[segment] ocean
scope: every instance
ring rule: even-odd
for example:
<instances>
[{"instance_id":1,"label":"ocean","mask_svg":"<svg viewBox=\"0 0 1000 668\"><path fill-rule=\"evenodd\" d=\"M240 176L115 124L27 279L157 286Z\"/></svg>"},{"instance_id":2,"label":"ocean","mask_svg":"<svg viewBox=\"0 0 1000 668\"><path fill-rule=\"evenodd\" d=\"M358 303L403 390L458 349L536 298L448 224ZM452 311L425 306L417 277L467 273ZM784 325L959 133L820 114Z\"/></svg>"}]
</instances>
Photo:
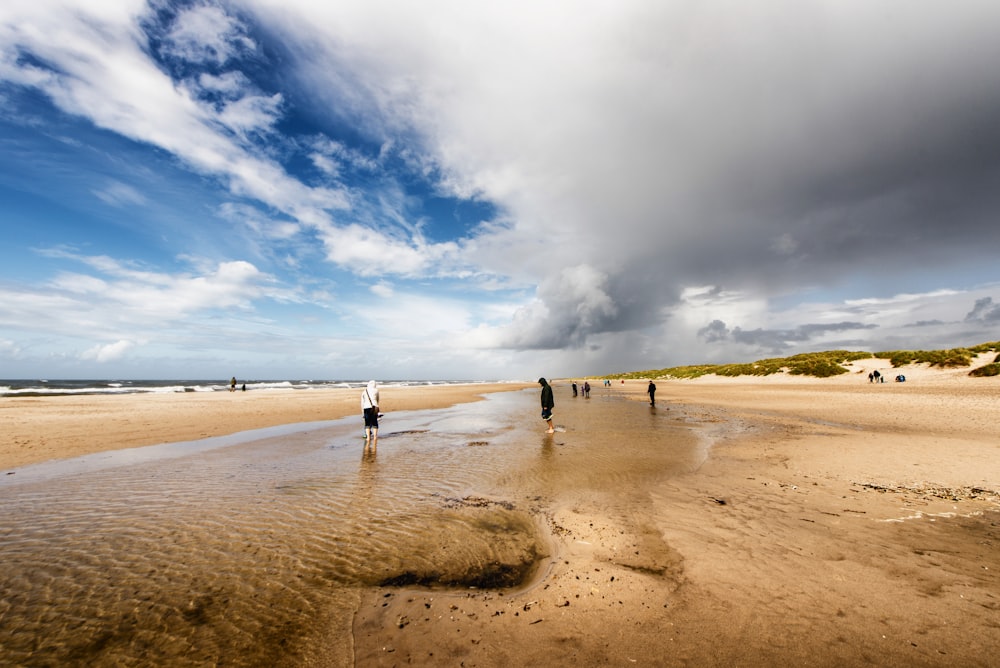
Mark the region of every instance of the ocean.
<instances>
[{"instance_id":1,"label":"ocean","mask_svg":"<svg viewBox=\"0 0 1000 668\"><path fill-rule=\"evenodd\" d=\"M226 391L230 390L230 381L222 379L209 380L94 380L0 379L0 397L152 393L211 392ZM237 389L249 391L265 389L272 390L306 391L317 389L342 388L363 388L369 380L247 380L237 379ZM379 380L380 387L398 387L503 382L498 381L442 380Z\"/></svg>"}]
</instances>

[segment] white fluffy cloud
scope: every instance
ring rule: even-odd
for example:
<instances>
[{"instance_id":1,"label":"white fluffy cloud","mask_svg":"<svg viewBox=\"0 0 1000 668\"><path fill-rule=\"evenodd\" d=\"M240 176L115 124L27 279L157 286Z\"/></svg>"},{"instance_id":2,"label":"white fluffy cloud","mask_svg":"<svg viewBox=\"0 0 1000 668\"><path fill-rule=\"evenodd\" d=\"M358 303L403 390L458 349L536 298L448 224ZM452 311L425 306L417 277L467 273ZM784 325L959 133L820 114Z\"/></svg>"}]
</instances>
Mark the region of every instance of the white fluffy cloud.
<instances>
[{"instance_id":1,"label":"white fluffy cloud","mask_svg":"<svg viewBox=\"0 0 1000 668\"><path fill-rule=\"evenodd\" d=\"M245 33L244 27L221 7L204 4L196 4L180 12L171 26L164 42L163 48L175 56L191 62L224 64L241 50L253 50L256 45Z\"/></svg>"},{"instance_id":2,"label":"white fluffy cloud","mask_svg":"<svg viewBox=\"0 0 1000 668\"><path fill-rule=\"evenodd\" d=\"M12 321L29 322L35 318L42 326L60 330L68 327L79 334L90 333L101 336L124 327L150 332L175 323L186 316L216 309L249 309L254 301L261 299L294 300L298 298L293 292L269 286L270 279L251 264L243 261L224 262L203 273L165 274L127 265L106 256L84 256L60 250L48 252L49 256L76 261L91 271L62 272L46 285L31 290L10 288L0 295L0 314Z\"/></svg>"},{"instance_id":3,"label":"white fluffy cloud","mask_svg":"<svg viewBox=\"0 0 1000 668\"><path fill-rule=\"evenodd\" d=\"M116 361L125 356L128 351L134 347L134 343L127 340L120 340L113 343L100 346L96 346L82 353L81 358L85 360L93 360L99 363L104 363Z\"/></svg>"},{"instance_id":4,"label":"white fluffy cloud","mask_svg":"<svg viewBox=\"0 0 1000 668\"><path fill-rule=\"evenodd\" d=\"M223 178L235 196L251 198L284 214L304 228L315 229L331 243L329 258L350 268L359 258L338 243L340 227L330 214L351 208L351 196L339 185L309 185L291 176L251 140L253 135L269 132L282 113L282 95L263 95L247 84L246 76L233 72L200 77L179 86L150 60L138 24L148 18L143 2L121 7L119 12L105 11L98 5L75 6L60 13L52 2L20 3L0 14L0 73L8 80L42 89L65 112L87 118L97 125L168 151L198 172ZM223 64L238 50L254 47L238 22L219 7L198 5L177 15L161 48L173 55L195 62L210 60ZM377 272L392 272L397 265L406 273L428 262L412 259L423 252L443 254L432 245L410 245L404 240L386 239L383 245L381 230L349 228L344 231L349 237L374 246L384 245L392 249L391 258L407 255L402 264L382 263ZM199 98L202 91L224 92L226 100L220 104ZM23 63L23 53L50 63L51 69ZM370 267L374 253L362 251L363 266Z\"/></svg>"}]
</instances>

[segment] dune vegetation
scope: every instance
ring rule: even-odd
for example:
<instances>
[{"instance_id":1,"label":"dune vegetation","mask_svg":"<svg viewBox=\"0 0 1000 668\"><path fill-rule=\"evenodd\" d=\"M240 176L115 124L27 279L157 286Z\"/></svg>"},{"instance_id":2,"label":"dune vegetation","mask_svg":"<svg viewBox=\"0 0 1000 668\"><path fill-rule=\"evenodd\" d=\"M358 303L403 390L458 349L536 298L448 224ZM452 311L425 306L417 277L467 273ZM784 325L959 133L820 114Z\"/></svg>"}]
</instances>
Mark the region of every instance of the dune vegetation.
<instances>
[{"instance_id":1,"label":"dune vegetation","mask_svg":"<svg viewBox=\"0 0 1000 668\"><path fill-rule=\"evenodd\" d=\"M839 375L851 371L844 365L857 360L877 358L889 360L894 369L911 364L927 364L932 367L959 368L971 366L977 355L989 352L1000 352L1000 341L969 347L930 351L912 350L869 352L840 350L799 354L782 358L770 358L747 363L691 365L612 374L603 377L613 379L632 379L665 378L681 379L712 375L733 377L746 375L761 376L783 373L823 378ZM992 362L971 370L969 376L989 376L1000 375L1000 353Z\"/></svg>"}]
</instances>

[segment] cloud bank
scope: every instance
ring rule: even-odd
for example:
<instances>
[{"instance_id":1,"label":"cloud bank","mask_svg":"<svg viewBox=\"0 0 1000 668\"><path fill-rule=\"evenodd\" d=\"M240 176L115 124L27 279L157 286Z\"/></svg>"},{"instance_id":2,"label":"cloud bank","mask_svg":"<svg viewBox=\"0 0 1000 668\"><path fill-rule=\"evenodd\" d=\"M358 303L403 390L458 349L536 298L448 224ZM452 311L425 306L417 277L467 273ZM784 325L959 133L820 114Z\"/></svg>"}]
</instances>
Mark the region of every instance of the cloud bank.
<instances>
[{"instance_id":1,"label":"cloud bank","mask_svg":"<svg viewBox=\"0 0 1000 668\"><path fill-rule=\"evenodd\" d=\"M322 4L301 0L91 3L43 0L0 8L0 78L5 122L22 130L36 126L23 101L30 91L59 113L166 157L176 169L218 186L203 190L212 213L164 268L134 268L125 254L42 248L45 257L73 262L29 290L9 276L0 309L0 333L23 357L25 346L11 332L44 326L81 328L92 340L79 346L81 359L114 362L149 348L170 356L153 323L168 323L178 341L191 341L197 327L242 345L246 365L263 349L270 369L336 366L370 376L351 356L370 349L397 375L488 377L591 373L780 354L833 346L877 349L951 346L995 339L997 276L991 251L1000 240L1000 41L994 39L1000 5L974 0L937 4L773 0L754 4L727 1L582 3L343 2ZM110 209L130 211L176 207L124 170L96 178L86 191ZM313 361L280 352L283 337Z\"/></svg>"}]
</instances>

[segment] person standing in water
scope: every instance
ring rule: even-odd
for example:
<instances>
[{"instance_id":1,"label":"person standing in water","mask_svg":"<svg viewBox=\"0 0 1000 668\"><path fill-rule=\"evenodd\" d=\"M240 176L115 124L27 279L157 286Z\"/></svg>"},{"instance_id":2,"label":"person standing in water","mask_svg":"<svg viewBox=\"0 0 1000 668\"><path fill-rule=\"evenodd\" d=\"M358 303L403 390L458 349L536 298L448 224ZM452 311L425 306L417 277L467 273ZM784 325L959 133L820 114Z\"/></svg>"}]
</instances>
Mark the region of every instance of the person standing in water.
<instances>
[{"instance_id":1,"label":"person standing in water","mask_svg":"<svg viewBox=\"0 0 1000 668\"><path fill-rule=\"evenodd\" d=\"M377 448L379 405L379 391L375 380L370 380L361 397L361 406L363 411L365 427L365 448L367 449L370 445L372 449Z\"/></svg>"},{"instance_id":2,"label":"person standing in water","mask_svg":"<svg viewBox=\"0 0 1000 668\"><path fill-rule=\"evenodd\" d=\"M555 432L553 424L552 417L554 402L553 390L544 377L541 377L538 382L542 386L541 395L541 418L546 421L548 425L548 429L547 433L551 434Z\"/></svg>"},{"instance_id":3,"label":"person standing in water","mask_svg":"<svg viewBox=\"0 0 1000 668\"><path fill-rule=\"evenodd\" d=\"M649 395L650 401L650 405L655 408L655 398L656 386L651 379L647 389L647 394Z\"/></svg>"}]
</instances>

